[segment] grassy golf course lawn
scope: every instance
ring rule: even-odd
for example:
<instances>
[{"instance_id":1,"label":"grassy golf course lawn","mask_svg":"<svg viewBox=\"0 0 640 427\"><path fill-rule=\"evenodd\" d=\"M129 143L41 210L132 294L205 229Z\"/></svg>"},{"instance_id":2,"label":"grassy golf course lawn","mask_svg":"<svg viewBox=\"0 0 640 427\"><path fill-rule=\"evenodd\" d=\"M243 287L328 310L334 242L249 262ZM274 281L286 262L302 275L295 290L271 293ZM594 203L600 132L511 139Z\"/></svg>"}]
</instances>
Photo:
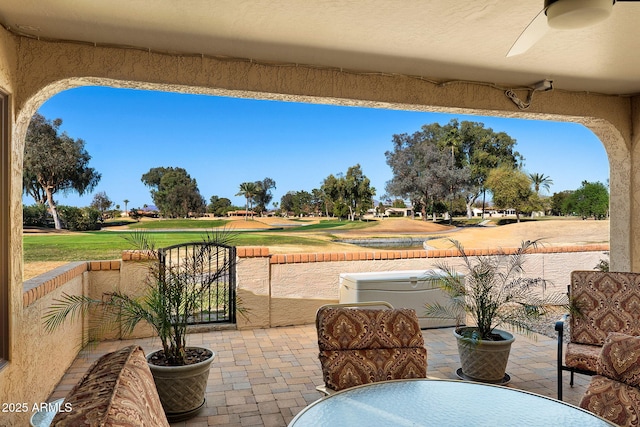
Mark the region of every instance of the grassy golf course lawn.
<instances>
[{"instance_id":1,"label":"grassy golf course lawn","mask_svg":"<svg viewBox=\"0 0 640 427\"><path fill-rule=\"evenodd\" d=\"M25 263L43 261L67 261L119 259L123 250L133 249L132 245L126 238L130 233L125 231L121 232L99 232L94 232L55 234L33 234L24 236L23 241ZM261 246L280 245L319 246L329 245L329 242L302 236L295 236L267 234L262 232L239 232L233 243L238 246ZM203 231L169 231L165 232L153 232L152 237L158 247L164 247L179 243L202 241Z\"/></svg>"},{"instance_id":2,"label":"grassy golf course lawn","mask_svg":"<svg viewBox=\"0 0 640 427\"><path fill-rule=\"evenodd\" d=\"M180 243L199 241L207 231L222 228L236 233L234 244L238 246L264 246L269 248L270 253L298 253L364 251L373 250L337 241L339 239L419 236L428 240L430 246L442 249L451 247L450 238L455 238L467 248L506 247L516 247L524 240L541 239L543 244L555 246L580 245L609 242L609 220L600 221L547 217L543 219L524 221L518 224L497 225L499 220L492 221L488 226L480 227L472 220L459 222L453 226L446 224L403 218L391 218L373 221L345 221L316 219L256 218L252 220L241 218L214 220L152 220L137 222L110 224L101 231L87 232L57 232L53 230L25 230L23 239L25 272L24 277L28 278L70 261L120 259L122 250L135 249L126 238L133 230L142 229L150 233L158 248Z\"/></svg>"}]
</instances>

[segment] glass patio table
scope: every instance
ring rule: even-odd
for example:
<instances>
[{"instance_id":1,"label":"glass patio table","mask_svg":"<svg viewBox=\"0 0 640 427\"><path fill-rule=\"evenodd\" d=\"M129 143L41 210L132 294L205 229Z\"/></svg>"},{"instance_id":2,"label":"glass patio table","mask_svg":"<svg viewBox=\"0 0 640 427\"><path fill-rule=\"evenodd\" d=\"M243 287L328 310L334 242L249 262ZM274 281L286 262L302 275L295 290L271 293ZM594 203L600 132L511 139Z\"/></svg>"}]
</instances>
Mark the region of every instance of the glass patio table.
<instances>
[{"instance_id":1,"label":"glass patio table","mask_svg":"<svg viewBox=\"0 0 640 427\"><path fill-rule=\"evenodd\" d=\"M507 387L454 380L418 379L381 382L350 388L320 399L303 409L290 423L288 427L323 426L361 426L365 427L382 426L489 426L494 427L501 426L577 426L582 427L615 425L591 413L575 406L547 397Z\"/></svg>"}]
</instances>

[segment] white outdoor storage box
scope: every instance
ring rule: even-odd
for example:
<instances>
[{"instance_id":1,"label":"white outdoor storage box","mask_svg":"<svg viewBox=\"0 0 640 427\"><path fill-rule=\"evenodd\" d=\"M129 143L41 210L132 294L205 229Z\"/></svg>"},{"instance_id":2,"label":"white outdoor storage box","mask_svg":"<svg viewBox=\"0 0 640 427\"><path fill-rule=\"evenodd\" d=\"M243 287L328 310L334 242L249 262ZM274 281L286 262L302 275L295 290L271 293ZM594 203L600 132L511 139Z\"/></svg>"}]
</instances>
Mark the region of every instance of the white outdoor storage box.
<instances>
[{"instance_id":1,"label":"white outdoor storage box","mask_svg":"<svg viewBox=\"0 0 640 427\"><path fill-rule=\"evenodd\" d=\"M440 270L412 270L354 273L340 273L340 303L368 302L373 301L385 301L389 303L395 308L410 308L415 310L419 320L421 328L447 327L456 326L455 319L437 319L425 317L425 304L438 302L446 306L449 302L449 297L441 290L437 286L433 280L425 280L426 278L445 274Z\"/></svg>"}]
</instances>

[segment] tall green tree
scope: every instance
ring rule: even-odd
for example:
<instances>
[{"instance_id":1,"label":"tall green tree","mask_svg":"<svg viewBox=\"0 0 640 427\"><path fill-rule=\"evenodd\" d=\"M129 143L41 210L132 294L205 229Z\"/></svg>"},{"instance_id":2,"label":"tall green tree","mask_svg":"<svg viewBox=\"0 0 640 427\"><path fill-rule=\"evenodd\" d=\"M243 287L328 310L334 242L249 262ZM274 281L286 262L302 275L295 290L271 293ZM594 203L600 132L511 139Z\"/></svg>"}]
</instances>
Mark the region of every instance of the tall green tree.
<instances>
[{"instance_id":1,"label":"tall green tree","mask_svg":"<svg viewBox=\"0 0 640 427\"><path fill-rule=\"evenodd\" d=\"M109 210L113 204L113 203L109 198L106 193L107 192L102 191L95 194L91 203L90 207L99 211L104 216L105 211Z\"/></svg>"},{"instance_id":2,"label":"tall green tree","mask_svg":"<svg viewBox=\"0 0 640 427\"><path fill-rule=\"evenodd\" d=\"M271 190L276 188L276 182L272 179L267 177L260 181L256 181L256 190L253 199L255 203L255 209L260 213L266 211L266 208L273 198Z\"/></svg>"},{"instance_id":3,"label":"tall green tree","mask_svg":"<svg viewBox=\"0 0 640 427\"><path fill-rule=\"evenodd\" d=\"M427 219L427 210L434 211L433 207L436 203L451 197L455 194L466 189L471 185L470 180L471 176L469 167L455 156L460 144L454 144L451 127L444 127L435 123L430 125L424 125L421 130L411 135L406 134L392 135L394 149L385 153L387 164L392 168L393 178L387 182L385 190L389 195L411 200L414 210L421 209L423 221Z\"/></svg>"},{"instance_id":4,"label":"tall green tree","mask_svg":"<svg viewBox=\"0 0 640 427\"><path fill-rule=\"evenodd\" d=\"M211 196L209 205L207 207L207 212L213 213L217 216L224 216L232 207L232 203L230 199L226 198L222 198L216 195Z\"/></svg>"},{"instance_id":5,"label":"tall green tree","mask_svg":"<svg viewBox=\"0 0 640 427\"><path fill-rule=\"evenodd\" d=\"M327 209L331 208L334 215L340 217L348 217L351 221L355 220L356 216L361 216L369 209L373 207L373 197L376 193L375 188L371 186L370 179L364 175L360 163L348 168L346 175L341 173L336 176L332 174L325 178L320 191L325 194Z\"/></svg>"},{"instance_id":6,"label":"tall green tree","mask_svg":"<svg viewBox=\"0 0 640 427\"><path fill-rule=\"evenodd\" d=\"M303 190L301 191L291 191L281 197L280 208L287 213L291 212L294 216L307 215L313 212L314 208L312 194Z\"/></svg>"},{"instance_id":7,"label":"tall green tree","mask_svg":"<svg viewBox=\"0 0 640 427\"><path fill-rule=\"evenodd\" d=\"M245 216L245 220L247 220L249 211L252 210L252 206L253 200L258 190L258 188L255 182L244 182L240 184L239 191L235 196L241 196L245 197L246 201Z\"/></svg>"},{"instance_id":8,"label":"tall green tree","mask_svg":"<svg viewBox=\"0 0 640 427\"><path fill-rule=\"evenodd\" d=\"M73 139L64 132L60 132L61 119L49 120L39 114L35 114L31 120L27 131L23 164L23 191L34 198L38 204L48 204L48 209L53 218L56 229L61 229L61 225L54 196L58 192L76 192L81 195L93 190L100 180L101 176L95 169L88 166L91 157L85 149L85 142L81 139Z\"/></svg>"},{"instance_id":9,"label":"tall green tree","mask_svg":"<svg viewBox=\"0 0 640 427\"><path fill-rule=\"evenodd\" d=\"M325 203L325 213L328 218L330 211L332 215L336 215L338 211L337 207L338 203L343 197L344 190L341 185L343 177L342 173L336 176L331 174L324 179L320 189L323 195Z\"/></svg>"},{"instance_id":10,"label":"tall green tree","mask_svg":"<svg viewBox=\"0 0 640 427\"><path fill-rule=\"evenodd\" d=\"M532 198L534 194L531 188L531 182L528 176L520 170L505 165L494 169L489 174L486 181L486 188L490 190L493 196L493 202L498 208L515 209L517 222L520 222L520 214L527 209L532 209L532 204L536 202Z\"/></svg>"},{"instance_id":11,"label":"tall green tree","mask_svg":"<svg viewBox=\"0 0 640 427\"><path fill-rule=\"evenodd\" d=\"M496 132L491 128L485 128L483 123L467 121L459 122L454 118L446 125L445 142L449 139L453 139L456 147L455 156L459 164L468 166L470 170L470 185L462 188L461 194L465 200L467 211L467 217L471 218L472 206L482 195L482 205L484 209L487 188L486 181L491 171L500 166L506 166L512 168L520 167L524 159L515 149L517 141L504 132Z\"/></svg>"},{"instance_id":12,"label":"tall green tree","mask_svg":"<svg viewBox=\"0 0 640 427\"><path fill-rule=\"evenodd\" d=\"M406 208L406 204L404 200L396 198L391 202L391 206L395 208Z\"/></svg>"},{"instance_id":13,"label":"tall green tree","mask_svg":"<svg viewBox=\"0 0 640 427\"><path fill-rule=\"evenodd\" d=\"M280 209L284 216L287 216L289 212L293 212L295 192L293 191L289 191L281 197L280 204Z\"/></svg>"},{"instance_id":14,"label":"tall green tree","mask_svg":"<svg viewBox=\"0 0 640 427\"><path fill-rule=\"evenodd\" d=\"M540 193L540 188L544 188L548 192L550 190L550 186L553 185L553 181L550 177L543 174L537 173L531 173L528 175L534 187L534 191L538 194Z\"/></svg>"},{"instance_id":15,"label":"tall green tree","mask_svg":"<svg viewBox=\"0 0 640 427\"><path fill-rule=\"evenodd\" d=\"M185 169L177 167L158 167L150 169L141 179L144 184L151 188L151 195L154 202L162 216L171 218L186 217L193 213L203 213L205 206L205 201L199 191L196 180L190 177Z\"/></svg>"},{"instance_id":16,"label":"tall green tree","mask_svg":"<svg viewBox=\"0 0 640 427\"><path fill-rule=\"evenodd\" d=\"M574 190L566 190L558 193L554 193L551 199L551 211L552 215L560 216L563 215L570 215L575 212L574 199L570 196L573 194Z\"/></svg>"},{"instance_id":17,"label":"tall green tree","mask_svg":"<svg viewBox=\"0 0 640 427\"><path fill-rule=\"evenodd\" d=\"M595 219L602 219L608 216L609 204L609 193L606 186L600 182L593 182L583 181L580 188L573 192L571 196L573 205L577 214L584 219L591 216Z\"/></svg>"},{"instance_id":18,"label":"tall green tree","mask_svg":"<svg viewBox=\"0 0 640 427\"><path fill-rule=\"evenodd\" d=\"M375 188L371 186L370 179L364 175L360 164L356 164L355 166L349 167L344 179L345 197L344 202L348 205L351 221L355 220L356 216L360 217L366 213L368 209L373 208L373 197L376 193Z\"/></svg>"},{"instance_id":19,"label":"tall green tree","mask_svg":"<svg viewBox=\"0 0 640 427\"><path fill-rule=\"evenodd\" d=\"M322 190L323 189L315 188L311 190L311 201L313 208L313 213L317 215L322 215L326 201L324 193Z\"/></svg>"}]
</instances>

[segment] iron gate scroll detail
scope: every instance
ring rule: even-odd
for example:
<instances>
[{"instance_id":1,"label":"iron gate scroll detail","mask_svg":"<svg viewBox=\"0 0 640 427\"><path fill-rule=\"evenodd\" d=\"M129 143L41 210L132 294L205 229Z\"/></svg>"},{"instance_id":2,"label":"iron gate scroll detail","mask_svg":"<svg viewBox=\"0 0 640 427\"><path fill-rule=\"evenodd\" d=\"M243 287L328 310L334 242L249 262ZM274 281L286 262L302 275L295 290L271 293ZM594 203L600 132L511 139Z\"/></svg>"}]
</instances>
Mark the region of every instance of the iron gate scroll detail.
<instances>
[{"instance_id":1,"label":"iron gate scroll detail","mask_svg":"<svg viewBox=\"0 0 640 427\"><path fill-rule=\"evenodd\" d=\"M191 297L185 298L186 302L194 305L196 314L187 320L188 324L227 323L236 323L236 247L202 242L196 242L172 245L158 250L158 256L160 279L168 286L179 283L175 288L180 289Z\"/></svg>"}]
</instances>

